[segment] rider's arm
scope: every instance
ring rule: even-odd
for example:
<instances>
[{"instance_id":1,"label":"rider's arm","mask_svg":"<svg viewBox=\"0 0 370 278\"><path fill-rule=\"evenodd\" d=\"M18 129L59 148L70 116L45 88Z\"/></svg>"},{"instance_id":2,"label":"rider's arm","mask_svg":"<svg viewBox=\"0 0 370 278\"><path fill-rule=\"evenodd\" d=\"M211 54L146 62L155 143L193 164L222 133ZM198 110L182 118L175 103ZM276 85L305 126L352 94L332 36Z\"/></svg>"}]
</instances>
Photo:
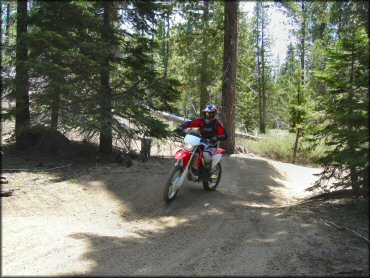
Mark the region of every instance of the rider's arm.
<instances>
[{"instance_id":1,"label":"rider's arm","mask_svg":"<svg viewBox=\"0 0 370 278\"><path fill-rule=\"evenodd\" d=\"M180 125L181 130L182 129L183 130L189 127L187 126L190 125L192 121L186 121L184 122Z\"/></svg>"},{"instance_id":2,"label":"rider's arm","mask_svg":"<svg viewBox=\"0 0 370 278\"><path fill-rule=\"evenodd\" d=\"M201 123L200 119L196 118L198 119L196 119L192 121L186 121L184 122L178 127L176 129L177 132L183 132L184 129L195 127L199 127L200 125L200 121Z\"/></svg>"},{"instance_id":3,"label":"rider's arm","mask_svg":"<svg viewBox=\"0 0 370 278\"><path fill-rule=\"evenodd\" d=\"M228 134L225 128L224 127L223 123L219 120L218 119L218 123L216 125L216 136L218 141L224 141L228 138Z\"/></svg>"},{"instance_id":4,"label":"rider's arm","mask_svg":"<svg viewBox=\"0 0 370 278\"><path fill-rule=\"evenodd\" d=\"M184 128L191 128L200 127L201 123L201 120L198 118L197 118L192 121L188 121L183 124L187 123L186 124L186 127Z\"/></svg>"}]
</instances>

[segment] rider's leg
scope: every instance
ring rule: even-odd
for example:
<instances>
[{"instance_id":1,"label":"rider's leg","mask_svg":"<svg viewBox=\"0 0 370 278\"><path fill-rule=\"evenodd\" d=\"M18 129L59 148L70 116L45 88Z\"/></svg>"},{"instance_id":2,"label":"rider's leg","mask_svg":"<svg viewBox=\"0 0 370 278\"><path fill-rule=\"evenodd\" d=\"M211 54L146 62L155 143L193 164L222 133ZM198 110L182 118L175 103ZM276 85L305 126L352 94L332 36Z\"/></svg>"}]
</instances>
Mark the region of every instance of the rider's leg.
<instances>
[{"instance_id":1,"label":"rider's leg","mask_svg":"<svg viewBox=\"0 0 370 278\"><path fill-rule=\"evenodd\" d=\"M210 173L210 171L212 163L212 153L208 151L204 151L203 156L204 164L203 181L208 181Z\"/></svg>"}]
</instances>

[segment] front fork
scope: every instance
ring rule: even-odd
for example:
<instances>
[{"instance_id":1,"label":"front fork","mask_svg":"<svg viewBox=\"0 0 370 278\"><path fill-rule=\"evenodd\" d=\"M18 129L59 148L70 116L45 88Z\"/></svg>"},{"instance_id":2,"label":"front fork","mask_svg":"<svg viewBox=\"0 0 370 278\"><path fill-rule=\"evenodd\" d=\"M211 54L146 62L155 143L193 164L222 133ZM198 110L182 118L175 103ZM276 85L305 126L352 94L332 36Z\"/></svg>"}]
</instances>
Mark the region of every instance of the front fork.
<instances>
[{"instance_id":1,"label":"front fork","mask_svg":"<svg viewBox=\"0 0 370 278\"><path fill-rule=\"evenodd\" d=\"M193 151L189 160L187 164L183 170L182 174L181 175L176 181L174 185L175 185L176 189L180 189L183 186L185 179L187 176L189 169L189 165L191 164L193 157L196 152L198 147L196 147ZM180 164L180 160L178 160L175 162L175 166L179 165ZM183 160L181 160L182 165L183 164Z\"/></svg>"}]
</instances>

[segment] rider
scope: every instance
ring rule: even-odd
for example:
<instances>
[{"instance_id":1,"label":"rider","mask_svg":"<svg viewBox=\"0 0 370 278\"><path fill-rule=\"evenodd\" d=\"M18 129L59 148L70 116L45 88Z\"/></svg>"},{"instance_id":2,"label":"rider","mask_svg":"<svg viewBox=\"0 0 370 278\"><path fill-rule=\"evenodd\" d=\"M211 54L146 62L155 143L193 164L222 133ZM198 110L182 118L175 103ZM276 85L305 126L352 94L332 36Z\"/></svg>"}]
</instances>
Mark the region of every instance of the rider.
<instances>
[{"instance_id":1,"label":"rider","mask_svg":"<svg viewBox=\"0 0 370 278\"><path fill-rule=\"evenodd\" d=\"M208 182L209 174L212 162L212 154L216 151L217 147L217 142L226 140L228 137L228 135L221 120L216 117L218 111L215 105L211 104L207 104L202 111L203 117L194 119L193 121L186 121L178 127L177 127L175 131L181 134L185 128L189 128L198 127L200 132L201 137L206 140L207 144L203 142L204 148L203 158L205 166L205 170L203 174L203 180Z\"/></svg>"}]
</instances>

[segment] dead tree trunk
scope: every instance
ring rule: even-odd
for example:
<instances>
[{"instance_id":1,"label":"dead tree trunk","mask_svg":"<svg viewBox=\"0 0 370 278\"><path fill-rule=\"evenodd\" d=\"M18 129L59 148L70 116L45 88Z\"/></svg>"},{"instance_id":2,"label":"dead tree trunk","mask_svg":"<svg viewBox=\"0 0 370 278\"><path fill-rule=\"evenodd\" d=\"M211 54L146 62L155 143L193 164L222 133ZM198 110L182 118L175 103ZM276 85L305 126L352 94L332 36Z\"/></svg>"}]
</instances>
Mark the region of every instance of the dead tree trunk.
<instances>
[{"instance_id":1,"label":"dead tree trunk","mask_svg":"<svg viewBox=\"0 0 370 278\"><path fill-rule=\"evenodd\" d=\"M151 148L152 140L147 138L142 138L141 141L141 146L140 157L142 161L145 161L149 159L150 157L150 152Z\"/></svg>"}]
</instances>

